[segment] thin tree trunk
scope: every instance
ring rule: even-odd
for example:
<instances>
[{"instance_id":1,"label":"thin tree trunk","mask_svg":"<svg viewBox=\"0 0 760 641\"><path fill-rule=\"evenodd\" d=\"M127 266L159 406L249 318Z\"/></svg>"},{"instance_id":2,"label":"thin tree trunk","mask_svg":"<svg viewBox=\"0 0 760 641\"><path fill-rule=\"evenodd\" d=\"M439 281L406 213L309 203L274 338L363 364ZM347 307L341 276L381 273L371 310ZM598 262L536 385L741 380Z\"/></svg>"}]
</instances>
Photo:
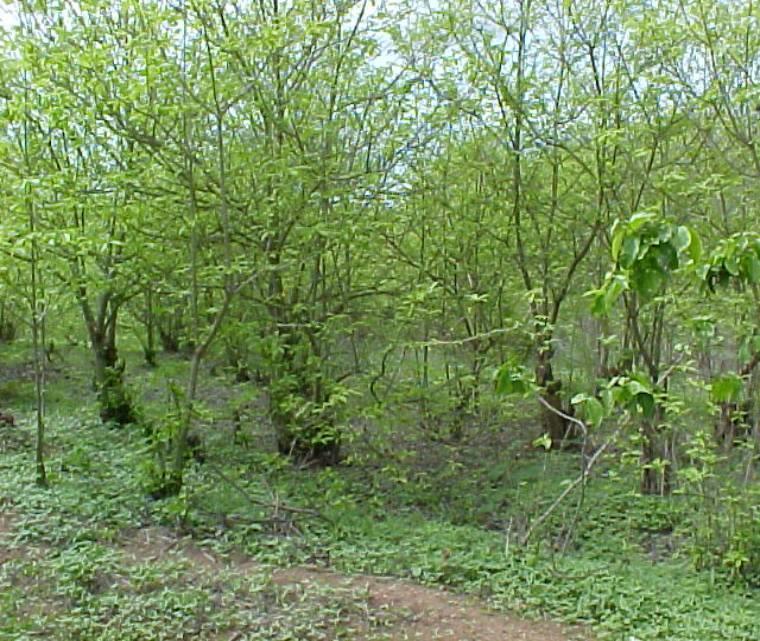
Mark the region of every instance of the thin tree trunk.
<instances>
[{"instance_id":1,"label":"thin tree trunk","mask_svg":"<svg viewBox=\"0 0 760 641\"><path fill-rule=\"evenodd\" d=\"M36 235L37 227L36 213L32 195L32 186L30 181L25 181L24 196L29 231L32 237L31 248L31 295L30 304L34 359L36 414L36 445L35 449L36 483L43 488L48 486L44 457L45 437L45 413L44 400L45 378L45 363L44 346L45 342L44 323L44 309L40 294L39 245ZM23 150L25 168L31 178L33 174L30 147L29 127L30 121L29 89L25 88L24 99ZM25 71L25 87L29 85L26 71Z\"/></svg>"}]
</instances>

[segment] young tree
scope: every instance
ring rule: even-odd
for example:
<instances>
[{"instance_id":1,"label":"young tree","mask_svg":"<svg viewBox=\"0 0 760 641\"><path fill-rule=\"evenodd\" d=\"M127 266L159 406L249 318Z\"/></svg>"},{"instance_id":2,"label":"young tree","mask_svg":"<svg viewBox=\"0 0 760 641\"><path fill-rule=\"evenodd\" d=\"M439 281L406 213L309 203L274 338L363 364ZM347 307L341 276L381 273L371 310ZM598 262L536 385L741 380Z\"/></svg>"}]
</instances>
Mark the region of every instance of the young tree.
<instances>
[{"instance_id":1,"label":"young tree","mask_svg":"<svg viewBox=\"0 0 760 641\"><path fill-rule=\"evenodd\" d=\"M616 225L612 232L611 255L613 266L603 286L594 292L593 312L600 315L608 314L619 299L624 303L627 324L630 329L637 359L643 371L631 373L630 377L636 384L631 400L640 413L639 429L641 478L641 492L647 494L667 494L672 490L671 467L675 453L668 448L670 440L666 431L666 402L668 398L670 380L678 363L667 362L663 346L666 311L673 301L667 291L674 274L679 270L694 268L701 255L701 244L696 233L684 226L662 221L656 214L639 212L625 223Z\"/></svg>"}]
</instances>

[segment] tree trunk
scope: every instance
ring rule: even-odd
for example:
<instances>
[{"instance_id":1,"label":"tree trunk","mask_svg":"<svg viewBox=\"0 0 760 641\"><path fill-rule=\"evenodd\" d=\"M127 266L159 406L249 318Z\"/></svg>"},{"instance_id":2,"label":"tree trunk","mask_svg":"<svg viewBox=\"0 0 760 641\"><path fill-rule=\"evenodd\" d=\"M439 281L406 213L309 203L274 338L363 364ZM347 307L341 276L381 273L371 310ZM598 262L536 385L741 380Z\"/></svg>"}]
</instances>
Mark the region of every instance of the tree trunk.
<instances>
[{"instance_id":1,"label":"tree trunk","mask_svg":"<svg viewBox=\"0 0 760 641\"><path fill-rule=\"evenodd\" d=\"M151 288L147 287L144 293L144 301L145 305L143 322L145 327L146 335L145 343L142 347L146 364L151 367L155 367L157 364L156 360L157 352L156 348L155 327L155 318L153 300L153 292Z\"/></svg>"},{"instance_id":2,"label":"tree trunk","mask_svg":"<svg viewBox=\"0 0 760 641\"><path fill-rule=\"evenodd\" d=\"M715 436L717 444L723 451L729 451L732 447L736 437L737 408L737 404L733 402L721 402L719 405L719 414L717 422L715 426Z\"/></svg>"},{"instance_id":3,"label":"tree trunk","mask_svg":"<svg viewBox=\"0 0 760 641\"><path fill-rule=\"evenodd\" d=\"M16 326L8 311L8 307L5 302L0 302L0 342L10 343L16 338Z\"/></svg>"},{"instance_id":4,"label":"tree trunk","mask_svg":"<svg viewBox=\"0 0 760 641\"><path fill-rule=\"evenodd\" d=\"M136 421L135 413L124 384L124 363L119 361L114 334L98 328L90 332L90 340L95 366L95 375L94 379L99 407L100 417L103 423L108 423L123 426Z\"/></svg>"},{"instance_id":5,"label":"tree trunk","mask_svg":"<svg viewBox=\"0 0 760 641\"><path fill-rule=\"evenodd\" d=\"M558 413L571 415L573 410L564 407L560 394L561 382L555 379L553 374L552 361L553 351L542 346L538 353L536 369L536 381L541 389L541 397L551 407L541 406L541 422L544 433L548 434L551 440L552 449L559 449L568 446L568 439L574 436L571 424Z\"/></svg>"},{"instance_id":6,"label":"tree trunk","mask_svg":"<svg viewBox=\"0 0 760 641\"><path fill-rule=\"evenodd\" d=\"M308 369L309 354L312 344L296 331L288 331L280 335L283 340L282 355L277 364L278 374L270 383L269 398L269 413L275 432L279 452L299 462L306 462L322 466L336 465L339 461L341 445L339 431L335 428L331 410L322 411L327 399L325 386L320 373Z\"/></svg>"},{"instance_id":7,"label":"tree trunk","mask_svg":"<svg viewBox=\"0 0 760 641\"><path fill-rule=\"evenodd\" d=\"M641 437L641 446L640 465L642 473L640 485L641 494L666 496L670 494L672 489L671 468L669 464L669 457L664 443L661 427L662 409L657 407L653 417L642 422L639 432Z\"/></svg>"}]
</instances>

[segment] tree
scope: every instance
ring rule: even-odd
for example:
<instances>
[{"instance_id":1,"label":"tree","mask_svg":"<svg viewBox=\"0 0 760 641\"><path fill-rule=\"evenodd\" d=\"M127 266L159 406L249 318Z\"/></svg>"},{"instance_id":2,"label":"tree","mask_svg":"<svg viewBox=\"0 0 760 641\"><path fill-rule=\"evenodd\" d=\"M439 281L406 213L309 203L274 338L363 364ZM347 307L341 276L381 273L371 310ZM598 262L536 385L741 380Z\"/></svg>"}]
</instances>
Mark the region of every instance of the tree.
<instances>
[{"instance_id":1,"label":"tree","mask_svg":"<svg viewBox=\"0 0 760 641\"><path fill-rule=\"evenodd\" d=\"M678 362L667 362L663 347L666 310L672 302L667 290L673 275L680 269L693 268L701 256L701 243L696 233L686 227L661 220L656 214L640 212L633 215L627 223L616 225L612 232L611 255L614 266L602 287L594 292L593 311L597 314L607 314L618 300L623 300L626 316L626 324L630 328L636 356L635 368L640 364L643 371L631 373L630 378L637 383L632 399L640 412L639 432L641 452L640 465L642 471L641 492L647 494L666 494L672 490L670 468L675 453L669 450L665 426L666 404L670 379L676 368Z\"/></svg>"}]
</instances>

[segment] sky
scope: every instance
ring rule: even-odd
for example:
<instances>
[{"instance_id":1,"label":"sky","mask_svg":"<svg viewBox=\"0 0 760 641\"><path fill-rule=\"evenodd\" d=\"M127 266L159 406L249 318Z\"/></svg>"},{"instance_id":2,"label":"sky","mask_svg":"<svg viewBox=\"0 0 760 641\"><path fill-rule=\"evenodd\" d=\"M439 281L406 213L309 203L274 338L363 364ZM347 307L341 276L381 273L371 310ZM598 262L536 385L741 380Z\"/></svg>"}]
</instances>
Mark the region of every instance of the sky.
<instances>
[{"instance_id":1,"label":"sky","mask_svg":"<svg viewBox=\"0 0 760 641\"><path fill-rule=\"evenodd\" d=\"M14 23L15 10L15 6L11 4L0 3L0 25L5 26Z\"/></svg>"}]
</instances>

